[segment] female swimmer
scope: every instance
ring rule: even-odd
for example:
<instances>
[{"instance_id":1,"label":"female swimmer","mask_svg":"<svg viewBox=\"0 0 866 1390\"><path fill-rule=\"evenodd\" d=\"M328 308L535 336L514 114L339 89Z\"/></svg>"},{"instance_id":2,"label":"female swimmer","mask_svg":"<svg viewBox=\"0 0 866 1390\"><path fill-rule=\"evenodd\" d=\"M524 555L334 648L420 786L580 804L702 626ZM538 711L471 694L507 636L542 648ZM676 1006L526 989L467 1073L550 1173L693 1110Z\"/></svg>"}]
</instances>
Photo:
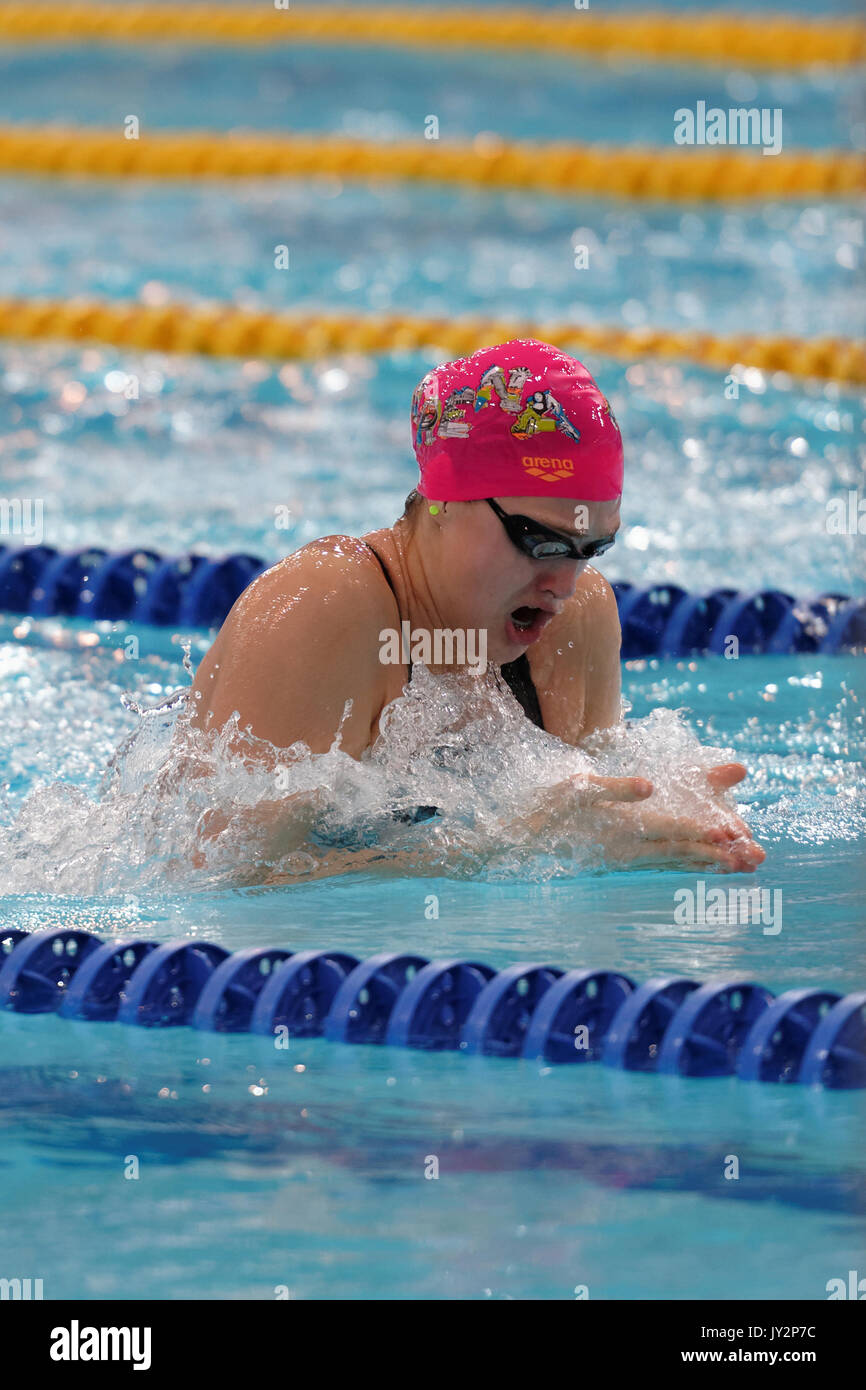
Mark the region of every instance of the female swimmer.
<instances>
[{"instance_id":1,"label":"female swimmer","mask_svg":"<svg viewBox=\"0 0 866 1390\"><path fill-rule=\"evenodd\" d=\"M419 650L433 674L471 664L474 675L491 664L494 678L506 681L528 717L568 745L621 722L620 627L613 589L589 562L612 545L619 526L623 475L623 440L609 405L583 364L546 343L518 338L445 364L427 374L412 395L412 435L421 477L397 523L359 539L337 534L314 541L267 570L239 597L198 671L192 693L192 722L205 730L221 729L236 711L239 725L280 751L301 740L315 754L331 749L339 727L343 751L358 759L376 741L383 710L402 693ZM543 791L511 830L516 835L566 833L569 819L579 811L597 817L606 861L752 872L765 857L745 826L720 800L746 773L733 762L709 769L705 815L677 817L652 809L653 784L638 778L571 777ZM278 798L258 805L256 819L270 828L274 850L300 843L315 811L314 798ZM435 814L435 808L420 807L414 820Z\"/></svg>"}]
</instances>

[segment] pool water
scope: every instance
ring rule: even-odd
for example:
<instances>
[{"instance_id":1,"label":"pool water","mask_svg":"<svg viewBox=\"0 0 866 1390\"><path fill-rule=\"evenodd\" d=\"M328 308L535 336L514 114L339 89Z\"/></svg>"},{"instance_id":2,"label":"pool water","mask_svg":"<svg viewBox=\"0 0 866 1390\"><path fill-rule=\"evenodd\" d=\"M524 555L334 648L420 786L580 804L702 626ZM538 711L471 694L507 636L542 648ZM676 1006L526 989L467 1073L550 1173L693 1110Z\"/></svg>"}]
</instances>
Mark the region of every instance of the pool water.
<instances>
[{"instance_id":1,"label":"pool water","mask_svg":"<svg viewBox=\"0 0 866 1390\"><path fill-rule=\"evenodd\" d=\"M744 1082L635 1075L597 1065L545 1068L532 1063L295 1040L284 1053L267 1039L66 1022L54 1016L0 1015L4 1136L0 1211L5 1265L44 1273L46 1297L271 1298L278 1287L296 1298L570 1298L580 1284L594 1297L822 1298L827 1280L856 1267L863 1237L862 1112L856 1095ZM638 980L668 973L756 979L776 992L805 984L850 990L862 971L862 715L852 712L857 660L798 658L639 663L625 677L634 719L661 705L686 705L704 732L734 748L752 772L740 803L769 853L756 881L782 893L778 932L738 920L710 929L677 925L675 891L697 885L694 875L655 871L486 881L347 875L284 889L160 892L114 870L114 891L70 895L86 849L63 860L61 825L40 826L62 849L46 856L12 809L4 832L3 924L31 930L71 924L100 934L206 939L233 949L259 944L341 948L362 956L405 947L433 957L465 956L501 966L520 960L615 968ZM122 675L108 648L81 654L9 645L19 669L4 680L3 704L24 704L13 747L19 804L37 780L90 788L106 751L132 719L118 703ZM35 862L56 875L41 891L14 892ZM35 709L58 741L19 738ZM147 685L171 685L183 672L163 664ZM123 1178L131 1154L139 1159L139 1179ZM724 1177L731 1154L739 1158L739 1179ZM425 1179L431 1155L439 1160L439 1180ZM705 882L752 886L745 875Z\"/></svg>"},{"instance_id":2,"label":"pool water","mask_svg":"<svg viewBox=\"0 0 866 1390\"><path fill-rule=\"evenodd\" d=\"M266 1039L1 1014L0 1275L43 1278L46 1298L441 1298L627 1298L816 1298L863 1259L862 1106L856 1094L725 1080L694 1080L303 1040L280 1052ZM629 662L622 673L631 729L618 757L650 767L670 797L699 740L743 760L750 772L734 800L768 854L755 876L705 876L706 883L781 892L779 932L735 920L709 930L677 924L677 890L698 887L695 874L670 871L599 872L577 843L541 846L535 856L450 854L431 873L424 858L433 836L461 833L461 795L506 800L571 757L505 727L500 786L455 770L447 826L405 830L412 873L383 862L274 887L247 887L221 864L193 869L189 819L160 818L150 787L174 713L141 714L189 685L180 638L200 660L207 637L140 629L138 657L127 660L123 627L0 616L0 921L5 929L75 926L104 935L375 951L614 968L639 981L668 973L753 979L776 991L807 985L848 992L863 986L864 679L858 658L821 656ZM720 333L862 334L862 209L846 202L675 206L342 183L162 185L0 180L1 294L234 300L245 305L677 325ZM252 553L272 561L316 536L388 525L414 481L407 416L412 387L437 354L338 355L313 363L221 362L89 347L0 342L0 481L4 495L43 498L45 543ZM3 51L0 120L110 122L134 108L155 125L330 129L383 138L406 135L430 109L450 115L450 139L493 128L520 137L668 141L672 95L784 105L792 143L863 147L863 121L849 76L709 72L705 86L678 68L642 68L638 103L634 65L587 69L588 87L560 59L499 56L479 88L431 53L376 55L377 86L356 53L305 50L290 71L270 53L233 53L227 94L224 52L48 50ZM679 362L628 364L589 358L622 426L628 455L622 538L600 566L611 580L866 593L862 536L828 531L828 503L863 485L861 401L853 390L748 370L730 397L722 375ZM363 821L373 791L396 786L394 766L347 769L326 767L337 809ZM273 245L292 246L291 272L273 270ZM574 271L575 245L590 245L592 275Z\"/></svg>"}]
</instances>

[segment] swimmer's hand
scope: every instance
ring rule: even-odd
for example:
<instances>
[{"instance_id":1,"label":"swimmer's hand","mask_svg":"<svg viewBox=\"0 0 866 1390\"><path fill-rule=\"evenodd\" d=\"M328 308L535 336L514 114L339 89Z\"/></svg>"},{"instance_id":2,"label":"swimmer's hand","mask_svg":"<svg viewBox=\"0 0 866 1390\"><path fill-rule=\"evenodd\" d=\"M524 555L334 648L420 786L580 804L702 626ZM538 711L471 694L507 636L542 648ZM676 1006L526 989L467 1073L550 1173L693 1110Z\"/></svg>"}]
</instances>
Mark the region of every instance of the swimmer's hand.
<instances>
[{"instance_id":1,"label":"swimmer's hand","mask_svg":"<svg viewBox=\"0 0 866 1390\"><path fill-rule=\"evenodd\" d=\"M766 858L765 852L756 844L746 823L738 816L721 800L725 792L742 781L747 775L747 770L744 765L737 763L730 763L715 766L708 771L707 778L711 793L720 801L724 808L726 827L731 841L744 842L757 852L758 857L754 868Z\"/></svg>"},{"instance_id":2,"label":"swimmer's hand","mask_svg":"<svg viewBox=\"0 0 866 1390\"><path fill-rule=\"evenodd\" d=\"M639 805L652 795L654 785L643 778L609 778L575 775L543 791L534 810L508 827L517 837L544 838L552 834L563 836L574 826L575 812L592 808L592 830L602 844L605 864L620 866L644 863L658 867L700 868L715 865L725 872L753 872L766 856L764 851L755 843L746 824L725 806L724 823L707 825L694 817L676 816ZM746 769L739 764L725 764L710 769L707 778L714 799L746 776Z\"/></svg>"}]
</instances>

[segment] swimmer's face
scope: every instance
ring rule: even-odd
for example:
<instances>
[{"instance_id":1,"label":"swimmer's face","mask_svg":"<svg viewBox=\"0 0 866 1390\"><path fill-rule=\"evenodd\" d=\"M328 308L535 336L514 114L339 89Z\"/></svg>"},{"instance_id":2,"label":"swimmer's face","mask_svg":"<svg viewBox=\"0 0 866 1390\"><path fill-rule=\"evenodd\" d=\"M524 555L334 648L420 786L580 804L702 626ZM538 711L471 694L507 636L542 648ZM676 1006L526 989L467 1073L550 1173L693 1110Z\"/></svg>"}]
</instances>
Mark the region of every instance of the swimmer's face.
<instances>
[{"instance_id":1,"label":"swimmer's face","mask_svg":"<svg viewBox=\"0 0 866 1390\"><path fill-rule=\"evenodd\" d=\"M510 537L503 522L485 501L469 503L448 503L440 531L441 581L449 627L487 629L487 659L498 664L516 659L532 645L573 594L580 576L592 560L565 557L531 558ZM503 512L539 523L586 550L614 536L620 525L619 501L585 502L558 498L520 497L494 499Z\"/></svg>"}]
</instances>

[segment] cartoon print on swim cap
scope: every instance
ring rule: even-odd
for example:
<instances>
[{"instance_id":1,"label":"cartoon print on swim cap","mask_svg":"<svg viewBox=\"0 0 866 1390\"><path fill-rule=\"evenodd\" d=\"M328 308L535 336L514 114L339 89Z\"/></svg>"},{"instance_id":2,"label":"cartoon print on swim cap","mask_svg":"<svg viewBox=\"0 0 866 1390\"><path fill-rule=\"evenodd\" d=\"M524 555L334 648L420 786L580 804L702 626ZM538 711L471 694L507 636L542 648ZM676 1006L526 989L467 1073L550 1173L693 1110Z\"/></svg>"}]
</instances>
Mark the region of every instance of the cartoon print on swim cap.
<instances>
[{"instance_id":1,"label":"cartoon print on swim cap","mask_svg":"<svg viewBox=\"0 0 866 1390\"><path fill-rule=\"evenodd\" d=\"M606 396L601 396L604 403L603 409L603 413L607 415L613 425L621 435L621 431L609 401Z\"/></svg>"},{"instance_id":2,"label":"cartoon print on swim cap","mask_svg":"<svg viewBox=\"0 0 866 1390\"><path fill-rule=\"evenodd\" d=\"M576 443L580 440L580 433L567 417L561 405L549 390L533 392L511 428L511 433L517 438L524 439L532 436L539 432L560 430Z\"/></svg>"},{"instance_id":3,"label":"cartoon print on swim cap","mask_svg":"<svg viewBox=\"0 0 866 1390\"><path fill-rule=\"evenodd\" d=\"M471 501L490 496L548 496L549 491L590 500L611 500L622 495L623 447L621 434L608 402L584 364L550 344L527 337L480 349L429 370L413 396L412 425L413 442L420 471L419 490L423 496Z\"/></svg>"},{"instance_id":4,"label":"cartoon print on swim cap","mask_svg":"<svg viewBox=\"0 0 866 1390\"><path fill-rule=\"evenodd\" d=\"M471 425L464 417L464 408L473 403L475 393L472 387L464 387L453 391L447 400L442 414L438 429L439 437L456 437L465 438L470 433Z\"/></svg>"},{"instance_id":5,"label":"cartoon print on swim cap","mask_svg":"<svg viewBox=\"0 0 866 1390\"><path fill-rule=\"evenodd\" d=\"M492 365L482 375L475 401L475 412L492 402L494 391L502 408L511 413L519 413L521 406L520 399L523 387L531 374L527 367L515 367L510 370L507 386L503 369L497 365Z\"/></svg>"},{"instance_id":6,"label":"cartoon print on swim cap","mask_svg":"<svg viewBox=\"0 0 866 1390\"><path fill-rule=\"evenodd\" d=\"M411 410L411 418L415 426L415 445L431 444L436 434L441 412L441 407L435 375L430 372L418 385L413 394ZM425 398L425 389L428 385L433 389L429 398Z\"/></svg>"},{"instance_id":7,"label":"cartoon print on swim cap","mask_svg":"<svg viewBox=\"0 0 866 1390\"><path fill-rule=\"evenodd\" d=\"M468 407L473 407L472 414L476 414L486 406L496 404L506 412L517 416L511 427L511 434L518 439L530 438L540 432L560 431L575 442L580 442L580 432L571 422L561 404L550 390L533 391L525 403L521 401L523 389L532 374L532 369L523 365L511 367L507 380L502 366L493 364L484 371L477 388L463 386L452 391L443 408L438 394L439 382L435 371L428 373L413 393L412 408L416 444L431 444L435 438L467 438L472 430L472 423L465 414Z\"/></svg>"}]
</instances>

